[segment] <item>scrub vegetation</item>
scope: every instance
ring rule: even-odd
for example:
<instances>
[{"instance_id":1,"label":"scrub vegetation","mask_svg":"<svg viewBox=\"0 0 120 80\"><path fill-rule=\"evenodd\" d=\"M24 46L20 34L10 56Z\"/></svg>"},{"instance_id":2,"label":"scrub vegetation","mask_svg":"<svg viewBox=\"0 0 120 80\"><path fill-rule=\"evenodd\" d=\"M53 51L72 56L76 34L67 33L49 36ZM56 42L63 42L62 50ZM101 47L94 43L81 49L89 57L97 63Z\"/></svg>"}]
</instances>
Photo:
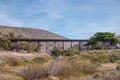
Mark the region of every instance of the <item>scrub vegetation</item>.
<instances>
[{"instance_id":1,"label":"scrub vegetation","mask_svg":"<svg viewBox=\"0 0 120 80\"><path fill-rule=\"evenodd\" d=\"M33 58L29 59L25 59L24 57L18 58L20 57L15 57L9 58L11 57L0 58L0 79L3 80L120 80L120 50L115 50L114 48L119 41L115 38L113 33L109 33L105 32L107 33L97 33L92 37L89 40L85 46L87 46L90 48L89 51L86 51L82 52L76 49L72 48L65 50L60 50L59 48L55 48L51 51L51 55L43 56L37 56ZM37 51L36 48L38 49L38 47L34 44L26 42L20 42L16 44L11 42L10 39L14 37L13 33L8 33L10 34L0 34L0 50L5 51L14 51L14 50L19 52L19 50L24 50L28 52Z\"/></svg>"}]
</instances>

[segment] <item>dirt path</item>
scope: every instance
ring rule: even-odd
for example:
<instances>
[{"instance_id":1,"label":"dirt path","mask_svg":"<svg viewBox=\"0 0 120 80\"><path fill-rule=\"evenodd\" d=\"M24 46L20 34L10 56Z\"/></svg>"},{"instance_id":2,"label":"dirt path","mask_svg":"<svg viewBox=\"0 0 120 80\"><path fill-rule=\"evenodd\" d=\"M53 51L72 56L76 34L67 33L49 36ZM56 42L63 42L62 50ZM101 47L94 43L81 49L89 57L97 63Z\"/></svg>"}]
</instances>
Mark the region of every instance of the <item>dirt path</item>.
<instances>
[{"instance_id":1,"label":"dirt path","mask_svg":"<svg viewBox=\"0 0 120 80\"><path fill-rule=\"evenodd\" d=\"M0 59L11 58L17 58L28 59L26 60L32 59L36 57L42 56L46 56L40 53L24 53L20 52L6 51L0 51Z\"/></svg>"}]
</instances>

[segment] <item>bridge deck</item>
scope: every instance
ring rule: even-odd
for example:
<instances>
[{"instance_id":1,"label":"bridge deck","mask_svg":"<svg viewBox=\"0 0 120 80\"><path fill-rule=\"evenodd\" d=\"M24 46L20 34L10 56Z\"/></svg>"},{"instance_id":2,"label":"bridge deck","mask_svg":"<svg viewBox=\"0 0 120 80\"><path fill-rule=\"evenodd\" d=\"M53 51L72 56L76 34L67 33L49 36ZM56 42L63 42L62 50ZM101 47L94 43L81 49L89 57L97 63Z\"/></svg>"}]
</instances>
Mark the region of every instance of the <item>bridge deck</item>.
<instances>
[{"instance_id":1,"label":"bridge deck","mask_svg":"<svg viewBox=\"0 0 120 80\"><path fill-rule=\"evenodd\" d=\"M11 39L12 42L21 41L34 42L87 42L89 40L84 40L80 39L82 40L74 39Z\"/></svg>"},{"instance_id":2,"label":"bridge deck","mask_svg":"<svg viewBox=\"0 0 120 80\"><path fill-rule=\"evenodd\" d=\"M60 49L65 50L65 45L66 45L68 44L64 44L68 42L69 43L70 43L69 49L70 48L74 48L75 44L74 46L74 42L77 42L76 46L77 45L78 45L78 49L81 50L82 47L81 46L82 41L83 43L88 41L89 40L84 40L70 39L11 39L12 42L27 41L25 42L37 42L39 47L39 43L43 43L42 42L44 43L45 41L44 49L45 47L46 53L50 54L52 49L53 49L57 47L62 48ZM16 42L16 44L17 44L17 43Z\"/></svg>"}]
</instances>

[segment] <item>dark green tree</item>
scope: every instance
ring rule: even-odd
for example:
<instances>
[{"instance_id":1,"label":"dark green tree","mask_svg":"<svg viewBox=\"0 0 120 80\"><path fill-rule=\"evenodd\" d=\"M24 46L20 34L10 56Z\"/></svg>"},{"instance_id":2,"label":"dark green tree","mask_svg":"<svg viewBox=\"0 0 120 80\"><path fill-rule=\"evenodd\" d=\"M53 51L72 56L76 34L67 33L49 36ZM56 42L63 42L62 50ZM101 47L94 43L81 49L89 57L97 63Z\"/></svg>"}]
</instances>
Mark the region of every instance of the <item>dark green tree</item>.
<instances>
[{"instance_id":1,"label":"dark green tree","mask_svg":"<svg viewBox=\"0 0 120 80\"><path fill-rule=\"evenodd\" d=\"M94 36L89 39L86 45L89 46L91 46L91 49L106 49L115 47L119 40L115 37L115 33L107 32L96 32L98 33L94 34Z\"/></svg>"},{"instance_id":2,"label":"dark green tree","mask_svg":"<svg viewBox=\"0 0 120 80\"><path fill-rule=\"evenodd\" d=\"M85 45L86 46L90 48L91 50L96 49L100 49L100 47L99 42L94 38L96 37L91 37Z\"/></svg>"}]
</instances>

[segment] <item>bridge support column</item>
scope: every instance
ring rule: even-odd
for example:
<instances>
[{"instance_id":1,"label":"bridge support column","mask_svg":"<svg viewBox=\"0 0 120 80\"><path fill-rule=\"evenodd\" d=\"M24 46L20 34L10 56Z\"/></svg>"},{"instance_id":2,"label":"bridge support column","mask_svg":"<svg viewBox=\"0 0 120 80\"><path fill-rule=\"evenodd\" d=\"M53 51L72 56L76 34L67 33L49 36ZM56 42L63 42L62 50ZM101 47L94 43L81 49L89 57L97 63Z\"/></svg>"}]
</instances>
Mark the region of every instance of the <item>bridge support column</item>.
<instances>
[{"instance_id":1,"label":"bridge support column","mask_svg":"<svg viewBox=\"0 0 120 80\"><path fill-rule=\"evenodd\" d=\"M61 49L65 50L64 43L63 41L63 48Z\"/></svg>"},{"instance_id":2,"label":"bridge support column","mask_svg":"<svg viewBox=\"0 0 120 80\"><path fill-rule=\"evenodd\" d=\"M56 48L56 42L54 40L54 48Z\"/></svg>"},{"instance_id":3,"label":"bridge support column","mask_svg":"<svg viewBox=\"0 0 120 80\"><path fill-rule=\"evenodd\" d=\"M40 52L40 49L41 45L39 41L37 42L37 46L35 50L36 52Z\"/></svg>"},{"instance_id":4,"label":"bridge support column","mask_svg":"<svg viewBox=\"0 0 120 80\"><path fill-rule=\"evenodd\" d=\"M79 51L81 51L81 42L79 40Z\"/></svg>"},{"instance_id":5,"label":"bridge support column","mask_svg":"<svg viewBox=\"0 0 120 80\"><path fill-rule=\"evenodd\" d=\"M87 52L89 52L89 46L87 44Z\"/></svg>"},{"instance_id":6,"label":"bridge support column","mask_svg":"<svg viewBox=\"0 0 120 80\"><path fill-rule=\"evenodd\" d=\"M73 42L71 40L71 47L72 49Z\"/></svg>"},{"instance_id":7,"label":"bridge support column","mask_svg":"<svg viewBox=\"0 0 120 80\"><path fill-rule=\"evenodd\" d=\"M46 54L47 52L47 41L46 43Z\"/></svg>"},{"instance_id":8,"label":"bridge support column","mask_svg":"<svg viewBox=\"0 0 120 80\"><path fill-rule=\"evenodd\" d=\"M56 45L54 42L46 42L46 53L50 54L51 55L52 48L53 50Z\"/></svg>"},{"instance_id":9,"label":"bridge support column","mask_svg":"<svg viewBox=\"0 0 120 80\"><path fill-rule=\"evenodd\" d=\"M16 41L16 51L19 52L20 48L20 41Z\"/></svg>"}]
</instances>

